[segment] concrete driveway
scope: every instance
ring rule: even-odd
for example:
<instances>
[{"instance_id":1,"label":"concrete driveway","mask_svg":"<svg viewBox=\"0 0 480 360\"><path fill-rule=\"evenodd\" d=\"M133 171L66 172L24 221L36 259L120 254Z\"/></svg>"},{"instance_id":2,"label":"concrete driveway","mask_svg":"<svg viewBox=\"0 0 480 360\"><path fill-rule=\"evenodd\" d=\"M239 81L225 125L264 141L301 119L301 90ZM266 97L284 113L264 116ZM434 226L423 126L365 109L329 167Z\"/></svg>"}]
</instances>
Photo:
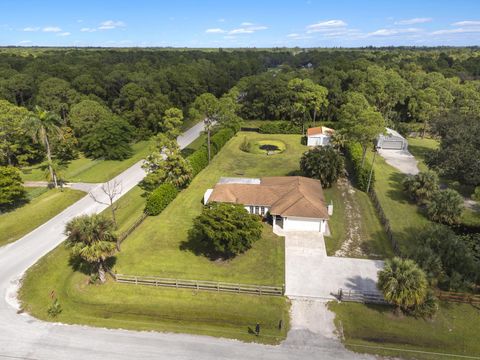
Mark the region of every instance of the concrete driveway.
<instances>
[{"instance_id":1,"label":"concrete driveway","mask_svg":"<svg viewBox=\"0 0 480 360\"><path fill-rule=\"evenodd\" d=\"M384 261L335 257L330 257L326 255L324 239L322 234L313 232L287 232L285 238L286 274L286 295L292 298L304 297L328 300L334 299L339 288L372 292L376 291L377 272L383 268Z\"/></svg>"},{"instance_id":2,"label":"concrete driveway","mask_svg":"<svg viewBox=\"0 0 480 360\"><path fill-rule=\"evenodd\" d=\"M418 173L419 171L417 164L418 163L414 156L407 150L389 150L379 149L378 151L381 156L385 159L387 163L400 171L405 174L414 175Z\"/></svg>"}]
</instances>

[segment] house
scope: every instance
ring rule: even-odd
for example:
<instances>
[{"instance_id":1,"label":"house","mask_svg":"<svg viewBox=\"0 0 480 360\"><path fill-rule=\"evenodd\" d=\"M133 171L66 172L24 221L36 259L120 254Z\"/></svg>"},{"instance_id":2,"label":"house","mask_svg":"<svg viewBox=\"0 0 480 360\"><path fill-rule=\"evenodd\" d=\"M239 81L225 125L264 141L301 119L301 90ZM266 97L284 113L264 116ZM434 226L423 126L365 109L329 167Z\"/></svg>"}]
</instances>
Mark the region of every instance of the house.
<instances>
[{"instance_id":1,"label":"house","mask_svg":"<svg viewBox=\"0 0 480 360\"><path fill-rule=\"evenodd\" d=\"M285 231L313 231L323 233L328 233L328 227L327 222L333 210L333 205L326 206L320 181L300 176L282 176L284 177L242 178L221 178L213 189L209 189L205 192L204 203L213 202L221 202L242 204L249 213L265 217L269 214L271 215L274 229L279 227Z\"/></svg>"},{"instance_id":2,"label":"house","mask_svg":"<svg viewBox=\"0 0 480 360\"><path fill-rule=\"evenodd\" d=\"M408 146L407 140L403 137L396 131L390 128L386 128L386 134L380 134L377 139L377 143L376 147L380 149L391 150L406 150Z\"/></svg>"},{"instance_id":3,"label":"house","mask_svg":"<svg viewBox=\"0 0 480 360\"><path fill-rule=\"evenodd\" d=\"M307 132L307 145L312 147L319 146L325 146L329 144L332 136L333 135L335 131L333 129L323 126L319 127L308 128Z\"/></svg>"}]
</instances>

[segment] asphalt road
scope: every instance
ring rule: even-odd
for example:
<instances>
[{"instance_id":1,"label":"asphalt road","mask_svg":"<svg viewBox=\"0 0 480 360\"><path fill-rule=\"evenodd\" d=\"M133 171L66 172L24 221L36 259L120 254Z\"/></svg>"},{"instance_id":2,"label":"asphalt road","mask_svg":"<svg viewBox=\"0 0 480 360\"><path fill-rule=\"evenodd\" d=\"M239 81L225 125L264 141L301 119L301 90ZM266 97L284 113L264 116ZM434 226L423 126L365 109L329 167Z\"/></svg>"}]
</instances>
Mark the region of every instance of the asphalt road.
<instances>
[{"instance_id":1,"label":"asphalt road","mask_svg":"<svg viewBox=\"0 0 480 360\"><path fill-rule=\"evenodd\" d=\"M18 306L16 295L19 280L24 272L43 256L64 240L63 230L66 222L79 215L97 213L105 209L106 205L99 204L87 195L55 217L14 243L4 246L0 250L0 358L53 360L76 359L249 359L336 359L362 359L366 357L347 352L338 340L298 327L291 330L286 341L281 346L268 346L202 336L149 332L140 332L99 328L43 322L25 314L17 314ZM114 179L122 183L122 196L137 184L145 175L140 161ZM179 146L184 147L197 138L202 129L202 124L198 124L179 137ZM92 190L97 197L105 196L98 185Z\"/></svg>"}]
</instances>

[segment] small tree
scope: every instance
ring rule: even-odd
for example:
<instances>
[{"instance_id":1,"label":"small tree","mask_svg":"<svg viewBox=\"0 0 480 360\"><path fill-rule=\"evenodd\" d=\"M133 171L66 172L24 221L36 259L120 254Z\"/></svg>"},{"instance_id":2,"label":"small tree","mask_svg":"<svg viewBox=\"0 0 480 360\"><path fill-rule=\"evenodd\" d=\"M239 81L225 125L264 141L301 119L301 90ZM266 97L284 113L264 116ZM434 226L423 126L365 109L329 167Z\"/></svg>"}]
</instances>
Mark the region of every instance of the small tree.
<instances>
[{"instance_id":1,"label":"small tree","mask_svg":"<svg viewBox=\"0 0 480 360\"><path fill-rule=\"evenodd\" d=\"M463 198L458 192L452 189L445 189L447 190L438 191L433 194L427 205L427 212L428 216L431 220L449 225L459 224L463 208Z\"/></svg>"},{"instance_id":2,"label":"small tree","mask_svg":"<svg viewBox=\"0 0 480 360\"><path fill-rule=\"evenodd\" d=\"M180 127L182 123L183 119L183 113L181 109L175 108L168 108L165 112L161 126L163 132L171 139L176 139L180 134Z\"/></svg>"},{"instance_id":3,"label":"small tree","mask_svg":"<svg viewBox=\"0 0 480 360\"><path fill-rule=\"evenodd\" d=\"M99 279L103 284L106 280L105 274L106 268L106 260L115 254L117 238L114 233L114 225L113 221L101 215L95 214L93 215L84 215L74 218L66 225L65 234L67 236L66 245L71 248L72 255L80 258L95 267L98 272Z\"/></svg>"},{"instance_id":4,"label":"small tree","mask_svg":"<svg viewBox=\"0 0 480 360\"><path fill-rule=\"evenodd\" d=\"M305 175L312 178L319 179L323 187L331 187L338 179L342 175L344 168L344 161L340 153L330 146L324 147L316 147L304 153L300 161L300 168Z\"/></svg>"},{"instance_id":5,"label":"small tree","mask_svg":"<svg viewBox=\"0 0 480 360\"><path fill-rule=\"evenodd\" d=\"M197 217L194 221L194 225L190 232L190 239L200 244L203 249L205 254L215 257L231 258L250 249L254 242L260 239L262 231L261 223L259 217L248 213L242 205L226 203L210 203L204 207L202 214Z\"/></svg>"},{"instance_id":6,"label":"small tree","mask_svg":"<svg viewBox=\"0 0 480 360\"><path fill-rule=\"evenodd\" d=\"M21 202L26 201L26 192L24 188L20 173L18 169L12 166L6 166L4 167L0 167L0 212L10 208Z\"/></svg>"},{"instance_id":7,"label":"small tree","mask_svg":"<svg viewBox=\"0 0 480 360\"><path fill-rule=\"evenodd\" d=\"M412 200L420 204L424 204L428 202L431 198L439 189L439 181L438 177L436 173L432 171L427 171L425 172L421 172L415 175L408 176L404 179L403 184L404 189Z\"/></svg>"},{"instance_id":8,"label":"small tree","mask_svg":"<svg viewBox=\"0 0 480 360\"><path fill-rule=\"evenodd\" d=\"M425 274L417 265L413 260L395 257L386 261L384 269L378 272L378 289L383 293L385 300L394 305L398 314L400 310L408 311L408 309L423 304L427 295L428 287L427 279Z\"/></svg>"}]
</instances>

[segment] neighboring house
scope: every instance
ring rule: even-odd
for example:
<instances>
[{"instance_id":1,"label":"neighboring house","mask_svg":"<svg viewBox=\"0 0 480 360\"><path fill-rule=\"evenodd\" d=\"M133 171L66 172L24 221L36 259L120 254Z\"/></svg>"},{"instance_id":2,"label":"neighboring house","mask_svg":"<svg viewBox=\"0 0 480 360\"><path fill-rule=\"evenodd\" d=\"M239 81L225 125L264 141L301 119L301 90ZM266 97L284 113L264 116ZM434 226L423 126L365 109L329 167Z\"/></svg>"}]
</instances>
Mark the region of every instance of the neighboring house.
<instances>
[{"instance_id":1,"label":"neighboring house","mask_svg":"<svg viewBox=\"0 0 480 360\"><path fill-rule=\"evenodd\" d=\"M333 135L335 131L332 129L327 127L321 126L322 127L317 127L309 128L307 131L307 145L312 147L319 146L325 146L329 144L332 136Z\"/></svg>"},{"instance_id":2,"label":"neighboring house","mask_svg":"<svg viewBox=\"0 0 480 360\"><path fill-rule=\"evenodd\" d=\"M326 206L320 181L300 176L284 176L282 177L264 177L259 179L245 178L221 178L213 189L209 189L205 192L204 203L211 202L218 202L242 204L249 213L265 217L269 214L272 216L274 228L279 227L286 231L314 231L324 233L328 233L327 221L333 209L332 205Z\"/></svg>"},{"instance_id":3,"label":"neighboring house","mask_svg":"<svg viewBox=\"0 0 480 360\"><path fill-rule=\"evenodd\" d=\"M408 146L407 140L403 137L396 131L390 128L386 128L386 134L380 134L377 139L377 148L381 149L392 150L406 150Z\"/></svg>"}]
</instances>

